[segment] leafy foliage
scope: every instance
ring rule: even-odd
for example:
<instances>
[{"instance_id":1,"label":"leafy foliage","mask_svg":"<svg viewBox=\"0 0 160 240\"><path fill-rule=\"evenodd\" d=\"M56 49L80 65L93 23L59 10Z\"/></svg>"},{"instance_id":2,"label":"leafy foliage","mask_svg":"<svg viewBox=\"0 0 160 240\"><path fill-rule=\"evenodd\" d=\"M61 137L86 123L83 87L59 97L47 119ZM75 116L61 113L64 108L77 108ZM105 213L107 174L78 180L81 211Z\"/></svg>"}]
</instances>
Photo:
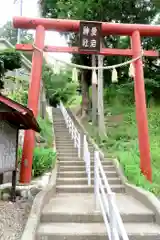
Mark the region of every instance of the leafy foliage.
<instances>
[{"instance_id":1,"label":"leafy foliage","mask_svg":"<svg viewBox=\"0 0 160 240\"><path fill-rule=\"evenodd\" d=\"M6 49L8 50L1 51L0 54L0 60L4 63L4 67L5 71L9 70L11 71L15 69L17 69L21 67L21 58L20 53L17 52L13 49Z\"/></svg>"},{"instance_id":2,"label":"leafy foliage","mask_svg":"<svg viewBox=\"0 0 160 240\"><path fill-rule=\"evenodd\" d=\"M77 85L76 83L72 82L71 75L72 74L68 71L64 70L58 75L54 74L52 69L48 65L44 65L43 70L42 78L43 78L46 90L46 94L47 98L52 106L56 106L59 102L60 100L64 102L65 103L76 93Z\"/></svg>"},{"instance_id":3,"label":"leafy foliage","mask_svg":"<svg viewBox=\"0 0 160 240\"><path fill-rule=\"evenodd\" d=\"M151 105L151 107L148 107L148 116L150 139L152 166L153 180L152 184L148 182L141 172L140 167L140 162L138 142L137 131L136 119L134 106L128 103L126 104L120 99L113 99L117 96L112 96L112 103L107 103L107 108L105 105L105 117L107 129L107 138L102 141L98 134L98 130L97 127L87 123L88 122L83 123L86 129L92 137L102 150L105 153L110 157L116 157L119 161L126 177L127 177L128 181L134 184L154 193L155 195L160 196L160 185L159 187L160 171L159 159L160 149L160 127L160 107L158 106Z\"/></svg>"},{"instance_id":4,"label":"leafy foliage","mask_svg":"<svg viewBox=\"0 0 160 240\"><path fill-rule=\"evenodd\" d=\"M5 77L4 81L9 81L7 82L14 86L12 90L9 91L8 96L8 97L21 104L25 106L27 106L28 96L28 91L29 85L28 80L26 81L27 80L21 77L16 77L8 76L6 77Z\"/></svg>"},{"instance_id":5,"label":"leafy foliage","mask_svg":"<svg viewBox=\"0 0 160 240\"><path fill-rule=\"evenodd\" d=\"M51 122L47 119L49 118L42 119L39 115L38 120L38 122L41 128L41 132L40 133L41 135L45 140L47 144L46 146L47 148L51 148L53 143L53 131Z\"/></svg>"},{"instance_id":6,"label":"leafy foliage","mask_svg":"<svg viewBox=\"0 0 160 240\"><path fill-rule=\"evenodd\" d=\"M160 1L158 0L152 0L154 5L159 9L160 9Z\"/></svg>"},{"instance_id":7,"label":"leafy foliage","mask_svg":"<svg viewBox=\"0 0 160 240\"><path fill-rule=\"evenodd\" d=\"M13 29L12 22L8 21L7 23L0 28L0 37L5 39L10 42L13 46L15 46L17 42L17 37L18 29L14 28ZM31 34L27 31L22 29L21 32L21 43L27 44L28 43L32 43L33 41L33 35ZM32 57L32 53L28 52L24 52L23 54L31 61Z\"/></svg>"},{"instance_id":8,"label":"leafy foliage","mask_svg":"<svg viewBox=\"0 0 160 240\"><path fill-rule=\"evenodd\" d=\"M34 150L33 160L32 171L32 175L33 177L37 177L40 176L46 172L51 170L54 166L56 159L56 154L53 150L52 143L53 145L53 137L52 125L48 118L43 119L40 117L38 117L38 122L40 126L41 130L40 134L43 139L44 137L45 141L45 146L36 147ZM22 150L23 149L19 148L18 155L18 161L20 165L20 163L22 156Z\"/></svg>"},{"instance_id":9,"label":"leafy foliage","mask_svg":"<svg viewBox=\"0 0 160 240\"><path fill-rule=\"evenodd\" d=\"M41 175L50 170L54 167L55 162L56 158L56 153L52 151L54 150L51 148L45 149L47 148L35 148L34 151L33 161L32 170L32 176L35 177L41 176ZM20 162L22 155L22 150L23 149L19 148L18 155L18 162Z\"/></svg>"},{"instance_id":10,"label":"leafy foliage","mask_svg":"<svg viewBox=\"0 0 160 240\"><path fill-rule=\"evenodd\" d=\"M53 149L36 148L35 147L34 154L32 170L32 174L34 177L39 176L46 172L47 171L51 170L54 166L55 161L56 157L56 155L54 151L53 153Z\"/></svg>"},{"instance_id":11,"label":"leafy foliage","mask_svg":"<svg viewBox=\"0 0 160 240\"><path fill-rule=\"evenodd\" d=\"M130 23L134 23L149 24L155 17L159 10L158 9L156 3L155 5L156 0L140 0L142 1L136 0L98 0L79 0L78 2L75 0L59 0L53 1L47 0L43 0L41 5L43 17L64 18L70 19L91 20L102 21L107 22ZM153 79L152 89L157 80L159 83L159 73L160 75L159 67L157 64L156 59L146 57L144 60L145 66L144 68L145 78L149 79L150 83ZM112 36L108 36L104 38L103 45L104 43L105 47L112 48L126 48L130 47L130 40L128 37ZM142 38L142 44L144 49L159 49L160 43L160 38ZM128 65L127 67L119 68L118 70L119 84L130 83L130 80L128 76ZM91 64L91 57L88 55L73 55L73 60L75 63L90 66ZM126 61L129 58L120 56L118 57L110 56L106 56L104 60L105 65L112 65ZM109 87L111 83L111 74L110 70L104 70L104 78L105 86ZM78 42L78 35L72 32L69 36L69 45L77 46ZM91 82L91 71L85 71L85 80L90 86ZM157 84L155 84L155 91L157 91ZM158 22L154 23L158 25Z\"/></svg>"},{"instance_id":12,"label":"leafy foliage","mask_svg":"<svg viewBox=\"0 0 160 240\"><path fill-rule=\"evenodd\" d=\"M0 89L3 89L4 82L2 80L4 76L6 71L10 70L11 71L15 69L17 69L21 67L21 57L20 53L17 52L13 49L7 49L3 51L0 51Z\"/></svg>"},{"instance_id":13,"label":"leafy foliage","mask_svg":"<svg viewBox=\"0 0 160 240\"><path fill-rule=\"evenodd\" d=\"M12 22L8 21L5 25L2 25L4 26L0 28L0 37L8 40L11 44L15 46L17 42L17 35L18 29L14 28L13 29ZM24 43L29 43L33 41L33 37L32 34L28 33L29 32L25 30L21 30L21 42Z\"/></svg>"}]
</instances>

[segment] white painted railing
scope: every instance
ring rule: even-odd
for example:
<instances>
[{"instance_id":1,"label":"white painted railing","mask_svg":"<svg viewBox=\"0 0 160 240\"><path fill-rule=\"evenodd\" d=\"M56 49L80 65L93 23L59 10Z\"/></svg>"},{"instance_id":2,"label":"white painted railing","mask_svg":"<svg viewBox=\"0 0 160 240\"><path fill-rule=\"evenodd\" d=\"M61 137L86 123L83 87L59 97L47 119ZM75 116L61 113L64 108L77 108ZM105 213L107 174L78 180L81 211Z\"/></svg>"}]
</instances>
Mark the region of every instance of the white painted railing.
<instances>
[{"instance_id":1,"label":"white painted railing","mask_svg":"<svg viewBox=\"0 0 160 240\"><path fill-rule=\"evenodd\" d=\"M74 142L74 147L77 148L78 152L78 156L80 159L81 155L81 139L79 131L78 131L73 122L73 121L69 115L62 102L60 102L60 108L64 118L67 128L69 129L69 133L70 133L72 138Z\"/></svg>"},{"instance_id":2,"label":"white painted railing","mask_svg":"<svg viewBox=\"0 0 160 240\"><path fill-rule=\"evenodd\" d=\"M94 190L96 205L96 209L98 210L99 206L103 217L106 228L106 230L108 234L109 240L129 240L125 228L115 201L115 193L113 193L111 189L106 176L100 159L99 152L95 150L94 157ZM81 157L80 151L81 147L80 134L62 103L60 103L60 108L65 120L67 128L68 128L73 140L74 140L74 145L78 150L78 156ZM91 164L90 153L88 147L88 143L85 135L84 134L83 149L83 159L85 163L87 176L88 180L88 185L91 185Z\"/></svg>"},{"instance_id":3,"label":"white painted railing","mask_svg":"<svg viewBox=\"0 0 160 240\"><path fill-rule=\"evenodd\" d=\"M115 199L115 195L112 191L108 182L101 162L98 151L96 151L94 155L94 187L96 204L96 208L100 207L100 209L102 213L106 228L108 234L109 240L129 240L125 229L118 209L116 203Z\"/></svg>"},{"instance_id":4,"label":"white painted railing","mask_svg":"<svg viewBox=\"0 0 160 240\"><path fill-rule=\"evenodd\" d=\"M90 153L88 147L88 143L86 137L86 135L84 135L83 146L83 159L85 163L87 177L88 181L88 185L91 185L91 168Z\"/></svg>"}]
</instances>

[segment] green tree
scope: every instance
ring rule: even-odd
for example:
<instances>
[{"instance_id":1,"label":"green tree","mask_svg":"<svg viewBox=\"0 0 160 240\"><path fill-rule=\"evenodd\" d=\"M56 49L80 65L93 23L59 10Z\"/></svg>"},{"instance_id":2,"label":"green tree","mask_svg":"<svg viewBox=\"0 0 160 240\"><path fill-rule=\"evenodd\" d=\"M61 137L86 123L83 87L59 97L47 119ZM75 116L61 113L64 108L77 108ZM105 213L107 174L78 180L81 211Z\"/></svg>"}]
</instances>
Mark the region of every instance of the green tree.
<instances>
[{"instance_id":1,"label":"green tree","mask_svg":"<svg viewBox=\"0 0 160 240\"><path fill-rule=\"evenodd\" d=\"M46 64L43 66L42 77L46 91L46 96L48 100L52 106L56 107L60 100L64 102L65 103L67 103L70 98L76 94L77 86L78 85L74 82L72 80L71 72L70 72L66 70L61 71L60 74L55 75L52 69L49 65Z\"/></svg>"},{"instance_id":2,"label":"green tree","mask_svg":"<svg viewBox=\"0 0 160 240\"><path fill-rule=\"evenodd\" d=\"M157 12L157 10L155 6L151 0L148 1L144 0L139 1L139 0L102 0L82 0L78 1L72 0L58 0L54 1L46 0L42 0L41 3L42 13L44 17L63 18L92 20L109 22L130 23L141 23L145 24L150 22L153 18ZM116 48L119 47L123 47L124 41L118 36L108 36L104 39L104 43L106 47ZM73 55L73 61L79 64L87 65L91 66L91 57L86 55ZM84 76L82 78L86 80L81 82L86 86L82 87L86 91L88 91L91 81L91 71L83 71L82 73ZM123 61L127 58L121 57L105 57L104 60L105 64L110 65ZM70 45L77 45L78 41L76 40L78 39L77 34L72 33L68 36L70 36ZM105 82L110 83L111 76L110 71L104 71L105 78ZM124 76L127 72L127 68L120 71L119 75L121 75L122 71L125 72L120 80L123 83L125 79ZM127 40L126 49L129 45L129 41ZM86 93L85 96L89 96Z\"/></svg>"},{"instance_id":3,"label":"green tree","mask_svg":"<svg viewBox=\"0 0 160 240\"><path fill-rule=\"evenodd\" d=\"M8 49L4 51L0 51L0 89L3 89L4 82L3 81L4 76L6 71L11 71L15 69L17 69L21 67L21 57L20 53L17 52L13 49Z\"/></svg>"},{"instance_id":4,"label":"green tree","mask_svg":"<svg viewBox=\"0 0 160 240\"><path fill-rule=\"evenodd\" d=\"M18 29L14 28L13 29L12 22L8 21L4 26L0 28L0 37L5 39L10 42L13 46L15 46L17 42L17 33ZM32 43L33 41L33 35L29 33L29 32L25 30L21 30L21 43ZM30 53L24 52L26 53L22 53L31 61L32 57L32 53Z\"/></svg>"},{"instance_id":5,"label":"green tree","mask_svg":"<svg viewBox=\"0 0 160 240\"><path fill-rule=\"evenodd\" d=\"M154 5L159 9L160 9L160 1L158 0L152 0Z\"/></svg>"},{"instance_id":6,"label":"green tree","mask_svg":"<svg viewBox=\"0 0 160 240\"><path fill-rule=\"evenodd\" d=\"M7 23L0 28L0 37L8 40L11 44L15 46L17 42L17 35L18 29L14 28L13 29L12 22L8 21ZM33 41L33 37L32 34L28 33L29 32L25 30L21 30L21 35L22 43L26 43L31 42Z\"/></svg>"}]
</instances>

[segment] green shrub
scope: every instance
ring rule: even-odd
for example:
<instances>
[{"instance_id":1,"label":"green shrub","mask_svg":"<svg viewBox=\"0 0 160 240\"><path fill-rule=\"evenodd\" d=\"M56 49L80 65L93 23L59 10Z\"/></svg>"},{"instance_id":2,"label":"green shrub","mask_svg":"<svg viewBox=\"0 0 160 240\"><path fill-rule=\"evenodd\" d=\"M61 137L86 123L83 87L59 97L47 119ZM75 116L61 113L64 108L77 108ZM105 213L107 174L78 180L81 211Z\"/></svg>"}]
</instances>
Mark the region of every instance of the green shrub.
<instances>
[{"instance_id":1,"label":"green shrub","mask_svg":"<svg viewBox=\"0 0 160 240\"><path fill-rule=\"evenodd\" d=\"M40 134L45 140L47 144L48 145L45 147L50 148L52 147L53 139L53 134L52 125L48 118L43 119L40 117L38 117L38 122L41 128L41 130Z\"/></svg>"},{"instance_id":2,"label":"green shrub","mask_svg":"<svg viewBox=\"0 0 160 240\"><path fill-rule=\"evenodd\" d=\"M44 173L52 169L54 166L56 158L56 154L57 153L53 152L53 149L39 148L35 148L34 151L33 161L32 170L32 176L35 177L41 176ZM22 150L20 147L18 150L18 161L20 164L22 154Z\"/></svg>"},{"instance_id":3,"label":"green shrub","mask_svg":"<svg viewBox=\"0 0 160 240\"><path fill-rule=\"evenodd\" d=\"M148 121L150 137L151 158L152 164L152 183L148 182L141 172L140 167L140 160L137 133L137 128L135 112L135 107L123 105L120 102L119 105L106 105L107 110L114 116L120 114L124 117L122 119L120 122L116 122L116 128L114 125L106 126L107 132L107 138L102 141L98 136L98 130L96 126L93 126L87 123L84 124L84 126L91 136L107 156L112 156L118 158L123 170L126 177L127 177L128 181L149 191L153 193L157 196L160 196L160 187L159 183L160 179L160 158L159 160L160 152L160 106L153 106L147 109L148 111Z\"/></svg>"},{"instance_id":4,"label":"green shrub","mask_svg":"<svg viewBox=\"0 0 160 240\"><path fill-rule=\"evenodd\" d=\"M129 105L134 104L135 100L134 91L134 81L130 81L132 82L124 83L126 84L116 85L112 84L104 89L104 101L108 104L116 104L117 102L122 104ZM154 99L157 101L159 101L159 90L160 86L159 82L154 80L155 79L145 79L145 85L146 99L147 105L149 104L152 99Z\"/></svg>"},{"instance_id":5,"label":"green shrub","mask_svg":"<svg viewBox=\"0 0 160 240\"><path fill-rule=\"evenodd\" d=\"M32 170L32 174L34 177L42 175L45 172L49 170L53 167L54 167L56 156L55 152L53 152L53 149L36 148L35 147L34 154Z\"/></svg>"}]
</instances>

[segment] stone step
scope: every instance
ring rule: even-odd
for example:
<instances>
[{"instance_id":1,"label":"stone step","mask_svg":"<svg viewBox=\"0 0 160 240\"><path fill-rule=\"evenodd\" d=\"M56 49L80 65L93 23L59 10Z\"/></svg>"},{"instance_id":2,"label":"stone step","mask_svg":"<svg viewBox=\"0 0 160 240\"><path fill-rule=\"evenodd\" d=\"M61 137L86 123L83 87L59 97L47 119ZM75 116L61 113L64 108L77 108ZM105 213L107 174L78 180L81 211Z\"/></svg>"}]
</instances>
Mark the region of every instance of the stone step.
<instances>
[{"instance_id":1,"label":"stone step","mask_svg":"<svg viewBox=\"0 0 160 240\"><path fill-rule=\"evenodd\" d=\"M58 177L66 178L79 177L86 177L87 175L85 171L79 171L75 172L69 171L65 172L67 171L62 171L58 173ZM108 178L111 177L117 177L117 173L114 171L110 172L112 171L108 172L107 171L106 175ZM95 176L94 175L94 172L91 172L91 177Z\"/></svg>"},{"instance_id":2,"label":"stone step","mask_svg":"<svg viewBox=\"0 0 160 240\"><path fill-rule=\"evenodd\" d=\"M75 148L74 145L74 141L70 138L71 139L64 138L60 139L59 136L57 139L57 136L55 140L57 141L55 141L57 145L58 146L63 148L67 148L69 149L72 148L70 149Z\"/></svg>"},{"instance_id":3,"label":"stone step","mask_svg":"<svg viewBox=\"0 0 160 240\"><path fill-rule=\"evenodd\" d=\"M63 139L69 139L67 138L71 139L71 134L67 133L62 133L64 132L58 133L60 132L55 132L56 139L61 139L63 136Z\"/></svg>"},{"instance_id":4,"label":"stone step","mask_svg":"<svg viewBox=\"0 0 160 240\"><path fill-rule=\"evenodd\" d=\"M57 148L60 149L61 149L60 154L63 155L64 154L64 150L68 151L69 152L74 152L72 151L76 152L74 151L78 152L78 149L73 146L72 147L71 149L70 147L68 148L65 146L66 147L62 146L58 145L60 144L56 144ZM63 151L63 152L62 153L62 151ZM65 154L66 154L66 153L65 152Z\"/></svg>"},{"instance_id":5,"label":"stone step","mask_svg":"<svg viewBox=\"0 0 160 240\"><path fill-rule=\"evenodd\" d=\"M74 141L69 134L67 135L64 134L60 135L56 133L55 134L55 140L63 144L64 142L65 144L66 140L70 142L69 143L73 142Z\"/></svg>"},{"instance_id":6,"label":"stone step","mask_svg":"<svg viewBox=\"0 0 160 240\"><path fill-rule=\"evenodd\" d=\"M61 150L60 154L63 154L65 152L66 155L66 152L77 152L77 147L76 149L73 145L71 148L65 147L59 147ZM57 146L58 148L58 145Z\"/></svg>"},{"instance_id":7,"label":"stone step","mask_svg":"<svg viewBox=\"0 0 160 240\"><path fill-rule=\"evenodd\" d=\"M108 239L105 225L102 223L62 223L41 223L38 229L37 236L37 240L43 240L41 239L52 240L84 240L106 240ZM125 223L124 225L127 232L130 240L159 240L160 238L160 226L157 225L153 223Z\"/></svg>"},{"instance_id":8,"label":"stone step","mask_svg":"<svg viewBox=\"0 0 160 240\"><path fill-rule=\"evenodd\" d=\"M61 143L62 147L66 144L69 144L73 146L74 145L74 141L70 138L70 139L65 138L67 139L62 138L64 139L61 139L57 137L55 137L56 143L58 145L60 145Z\"/></svg>"},{"instance_id":9,"label":"stone step","mask_svg":"<svg viewBox=\"0 0 160 240\"><path fill-rule=\"evenodd\" d=\"M63 154L63 156L62 154L59 158L60 162L63 161L61 162L70 161L71 161L73 164L75 160L77 162L78 161L82 162L82 160L78 158L78 154L75 156L67 156ZM58 147L57 152L59 149Z\"/></svg>"},{"instance_id":10,"label":"stone step","mask_svg":"<svg viewBox=\"0 0 160 240\"><path fill-rule=\"evenodd\" d=\"M74 223L72 222L86 223L103 222L103 219L101 215L100 209L95 210L95 203L94 194L57 194L56 197L52 198L47 205L43 208L41 220L43 222L61 222L61 223L65 222L69 222ZM116 194L116 203L121 215L123 222L154 222L154 216L153 212L140 203L132 197L125 194Z\"/></svg>"},{"instance_id":11,"label":"stone step","mask_svg":"<svg viewBox=\"0 0 160 240\"><path fill-rule=\"evenodd\" d=\"M60 166L74 166L72 165L77 166L84 166L85 164L83 160L80 160L76 161L76 159L71 160L67 159L69 160L64 160L60 161ZM103 161L102 163L103 167L104 165L107 166L114 166L112 161L105 160L107 161ZM94 161L91 161L91 165L94 165Z\"/></svg>"},{"instance_id":12,"label":"stone step","mask_svg":"<svg viewBox=\"0 0 160 240\"><path fill-rule=\"evenodd\" d=\"M61 126L64 127L65 126L66 128L66 124L64 120L59 120L61 121L55 120L53 122L54 128L58 127L56 126L61 127Z\"/></svg>"},{"instance_id":13,"label":"stone step","mask_svg":"<svg viewBox=\"0 0 160 240\"><path fill-rule=\"evenodd\" d=\"M67 150L64 149L62 153L62 149L58 147L57 148L57 155L58 155L60 160L63 159L63 156L66 156L70 158L75 157L77 157L77 161L79 159L78 156L78 151L70 150L71 151Z\"/></svg>"},{"instance_id":14,"label":"stone step","mask_svg":"<svg viewBox=\"0 0 160 240\"><path fill-rule=\"evenodd\" d=\"M55 128L54 132L55 130L55 133L62 134L68 134L72 135L70 134L68 129L64 127L65 128L58 128L60 129L56 128Z\"/></svg>"},{"instance_id":15,"label":"stone step","mask_svg":"<svg viewBox=\"0 0 160 240\"><path fill-rule=\"evenodd\" d=\"M70 136L71 138L71 135L68 130L60 130L58 131L56 130L54 131L57 136L61 137L62 136L66 136L66 137Z\"/></svg>"},{"instance_id":16,"label":"stone step","mask_svg":"<svg viewBox=\"0 0 160 240\"><path fill-rule=\"evenodd\" d=\"M54 131L58 131L56 132L63 130L67 132L69 132L69 130L66 126L65 124L64 124L60 126L58 125L54 125Z\"/></svg>"},{"instance_id":17,"label":"stone step","mask_svg":"<svg viewBox=\"0 0 160 240\"><path fill-rule=\"evenodd\" d=\"M67 128L66 124L64 120L58 121L55 120L54 123L54 128L56 129L58 127L66 127Z\"/></svg>"},{"instance_id":18,"label":"stone step","mask_svg":"<svg viewBox=\"0 0 160 240\"><path fill-rule=\"evenodd\" d=\"M86 169L86 167L84 166L72 166L74 165L70 166L62 166L60 163L60 171L85 171ZM115 169L116 168L112 165L110 166L103 166L104 171L110 172L108 171L114 171ZM91 166L91 170L93 171L94 170L94 166L92 164Z\"/></svg>"},{"instance_id":19,"label":"stone step","mask_svg":"<svg viewBox=\"0 0 160 240\"><path fill-rule=\"evenodd\" d=\"M62 150L61 151L63 154L64 151L73 152L77 151L77 147L76 149L73 144L72 147L63 146L58 144L56 144L57 148Z\"/></svg>"},{"instance_id":20,"label":"stone step","mask_svg":"<svg viewBox=\"0 0 160 240\"><path fill-rule=\"evenodd\" d=\"M86 176L86 179L85 177L83 178L57 178L57 184L60 185L79 185L83 184L87 185L88 181ZM111 184L121 184L121 179L117 177L118 178L109 178L107 179L110 185ZM91 184L95 183L94 182L94 178L91 179Z\"/></svg>"},{"instance_id":21,"label":"stone step","mask_svg":"<svg viewBox=\"0 0 160 240\"><path fill-rule=\"evenodd\" d=\"M85 183L84 185L57 185L56 188L56 192L59 193L93 193L94 191L94 187L93 185L89 186L88 187ZM110 185L111 188L113 192L120 193L124 193L125 191L125 189L123 185L121 184L117 184L119 185Z\"/></svg>"},{"instance_id":22,"label":"stone step","mask_svg":"<svg viewBox=\"0 0 160 240\"><path fill-rule=\"evenodd\" d=\"M53 115L53 119L56 120L57 119L64 120L64 118L62 114L63 113L56 113L54 114Z\"/></svg>"},{"instance_id":23,"label":"stone step","mask_svg":"<svg viewBox=\"0 0 160 240\"><path fill-rule=\"evenodd\" d=\"M63 117L61 116L59 116L55 117L57 116L53 117L53 121L55 124L64 123L65 125L65 121Z\"/></svg>"},{"instance_id":24,"label":"stone step","mask_svg":"<svg viewBox=\"0 0 160 240\"><path fill-rule=\"evenodd\" d=\"M69 141L62 141L64 142L60 141L55 141L58 143L56 144L62 147L66 147L71 148L74 146L74 141L72 139Z\"/></svg>"},{"instance_id":25,"label":"stone step","mask_svg":"<svg viewBox=\"0 0 160 240\"><path fill-rule=\"evenodd\" d=\"M64 119L60 119L59 121L56 119L54 119L54 128L56 124L56 126L66 126L65 120Z\"/></svg>"},{"instance_id":26,"label":"stone step","mask_svg":"<svg viewBox=\"0 0 160 240\"><path fill-rule=\"evenodd\" d=\"M62 147L73 148L74 146L74 141L72 140L68 141L68 140L62 142L62 140L58 141L56 141L56 145L60 147ZM89 150L92 156L94 155L94 148L90 149L89 147Z\"/></svg>"},{"instance_id":27,"label":"stone step","mask_svg":"<svg viewBox=\"0 0 160 240\"><path fill-rule=\"evenodd\" d=\"M73 145L74 141L71 139L70 135L69 137L63 136L59 136L55 135L55 142L63 144L68 143L72 143Z\"/></svg>"},{"instance_id":28,"label":"stone step","mask_svg":"<svg viewBox=\"0 0 160 240\"><path fill-rule=\"evenodd\" d=\"M60 129L63 128L68 129L66 124L65 121L63 122L58 122L54 124L55 131L56 129Z\"/></svg>"},{"instance_id":29,"label":"stone step","mask_svg":"<svg viewBox=\"0 0 160 240\"><path fill-rule=\"evenodd\" d=\"M77 163L77 161L82 162L83 160L84 159L80 159L74 156L70 157L72 156L67 156L63 154L62 156L61 154L61 159L59 159L63 162L71 161L70 162L76 161ZM112 160L110 159L105 158L102 162L103 165L111 165L109 164L104 164L107 162L112 162ZM91 163L95 162L94 161L94 156L91 156Z\"/></svg>"},{"instance_id":30,"label":"stone step","mask_svg":"<svg viewBox=\"0 0 160 240\"><path fill-rule=\"evenodd\" d=\"M70 150L71 151L67 150L63 150L63 153L61 148L57 148L57 154L60 160L62 158L63 160L63 156L67 156L71 158L73 157L77 157L78 160L78 151L74 151Z\"/></svg>"},{"instance_id":31,"label":"stone step","mask_svg":"<svg viewBox=\"0 0 160 240\"><path fill-rule=\"evenodd\" d=\"M55 137L56 141L63 144L64 143L65 144L67 139L68 142L66 143L70 143L69 144L74 142L74 141L71 137L71 135L66 136L64 135L62 136L56 135L55 134L56 138Z\"/></svg>"}]
</instances>

